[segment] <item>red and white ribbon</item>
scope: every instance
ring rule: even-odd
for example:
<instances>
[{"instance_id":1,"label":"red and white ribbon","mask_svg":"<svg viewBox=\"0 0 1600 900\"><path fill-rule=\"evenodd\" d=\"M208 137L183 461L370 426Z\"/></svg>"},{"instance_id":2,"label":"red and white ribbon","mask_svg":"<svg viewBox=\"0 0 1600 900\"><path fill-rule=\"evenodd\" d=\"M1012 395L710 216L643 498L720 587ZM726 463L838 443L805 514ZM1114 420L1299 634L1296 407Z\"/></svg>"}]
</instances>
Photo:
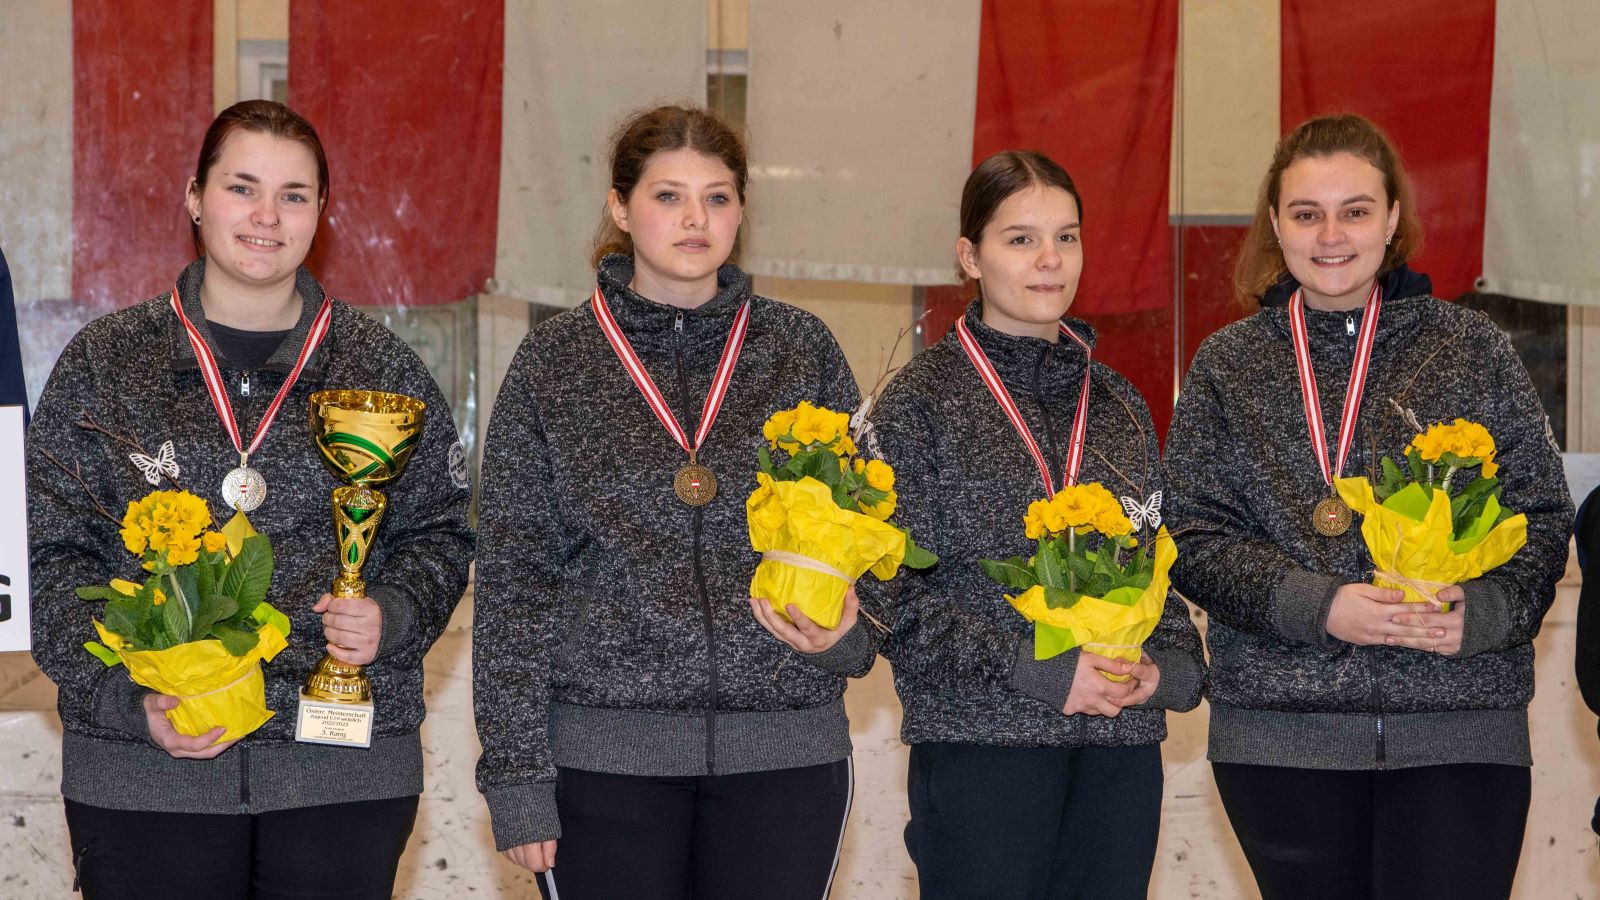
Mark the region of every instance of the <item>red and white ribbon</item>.
<instances>
[{"instance_id":1,"label":"red and white ribbon","mask_svg":"<svg viewBox=\"0 0 1600 900\"><path fill-rule=\"evenodd\" d=\"M1289 302L1289 322L1301 388L1305 415L1313 448L1326 483L1332 488L1334 478L1342 475L1349 449L1352 445L1378 322L1382 299L1380 286L1375 284L1369 297L1354 356L1340 424L1336 462L1330 466L1318 391L1309 353L1309 342L1305 321L1303 292L1297 289Z\"/></svg>"},{"instance_id":2,"label":"red and white ribbon","mask_svg":"<svg viewBox=\"0 0 1600 900\"><path fill-rule=\"evenodd\" d=\"M217 361L197 328L184 312L176 284L171 295L171 305L186 333L204 378L211 400L244 466L249 455L255 453L265 438L283 402L316 348L330 327L332 310L331 301L325 297L312 323L310 330L291 371L264 414L248 447L243 445L240 429L232 410Z\"/></svg>"},{"instance_id":3,"label":"red and white ribbon","mask_svg":"<svg viewBox=\"0 0 1600 900\"><path fill-rule=\"evenodd\" d=\"M680 447L693 457L704 442L719 411L730 384L747 330L750 313L750 301L746 301L738 311L723 350L712 384L701 413L700 422L692 444L612 314L602 293L597 287L592 299L594 314L609 343L656 416Z\"/></svg>"},{"instance_id":4,"label":"red and white ribbon","mask_svg":"<svg viewBox=\"0 0 1600 900\"><path fill-rule=\"evenodd\" d=\"M986 354L972 334L963 316L956 324L958 340L982 379L1005 413L1032 456L1041 474L1047 497L1053 497L1056 491L1048 464L1011 396ZM1090 390L1091 360L1092 349L1085 341L1063 323L1059 332L1083 348L1085 355L1083 382L1068 449L1068 458L1062 486L1075 486L1084 453Z\"/></svg>"}]
</instances>

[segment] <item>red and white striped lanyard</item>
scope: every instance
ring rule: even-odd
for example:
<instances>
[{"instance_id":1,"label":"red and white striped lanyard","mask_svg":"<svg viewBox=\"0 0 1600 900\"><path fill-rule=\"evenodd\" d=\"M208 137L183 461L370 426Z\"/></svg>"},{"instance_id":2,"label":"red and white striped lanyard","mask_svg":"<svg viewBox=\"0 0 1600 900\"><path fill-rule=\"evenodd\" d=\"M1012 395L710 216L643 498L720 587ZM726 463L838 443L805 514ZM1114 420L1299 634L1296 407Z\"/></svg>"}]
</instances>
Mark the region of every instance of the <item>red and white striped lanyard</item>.
<instances>
[{"instance_id":1,"label":"red and white striped lanyard","mask_svg":"<svg viewBox=\"0 0 1600 900\"><path fill-rule=\"evenodd\" d=\"M1349 450L1352 445L1378 322L1382 299L1381 288L1375 284L1369 297L1352 364L1340 425L1336 462L1330 466L1319 396L1309 351L1309 342L1305 322L1303 291L1297 289L1289 302L1289 320L1306 418L1312 445L1325 481L1331 489L1335 478L1341 476Z\"/></svg>"},{"instance_id":2,"label":"red and white striped lanyard","mask_svg":"<svg viewBox=\"0 0 1600 900\"><path fill-rule=\"evenodd\" d=\"M972 334L963 317L956 322L957 338L982 379L1005 413L1033 457L1043 480L1047 497L1053 497L1056 491L1048 464L1007 389L982 348ZM1069 444L1067 466L1063 481L1065 487L1075 486L1084 452L1090 391L1091 362L1092 348L1065 324L1060 324L1060 332L1083 348L1085 354L1083 382Z\"/></svg>"},{"instance_id":3,"label":"red and white striped lanyard","mask_svg":"<svg viewBox=\"0 0 1600 900\"><path fill-rule=\"evenodd\" d=\"M204 378L211 399L221 421L240 457L240 468L248 466L248 459L261 445L281 406L315 349L324 337L331 322L331 302L325 297L292 369L262 418L248 447L243 445L240 429L231 407L217 361L197 328L184 312L176 284L171 295L171 305L186 333Z\"/></svg>"},{"instance_id":4,"label":"red and white striped lanyard","mask_svg":"<svg viewBox=\"0 0 1600 900\"><path fill-rule=\"evenodd\" d=\"M680 447L688 453L691 464L697 464L697 453L708 435L729 387L746 334L750 313L750 301L746 301L738 311L724 347L711 387L703 407L698 428L692 444L612 314L602 292L596 288L592 301L595 317L608 341L653 412Z\"/></svg>"}]
</instances>

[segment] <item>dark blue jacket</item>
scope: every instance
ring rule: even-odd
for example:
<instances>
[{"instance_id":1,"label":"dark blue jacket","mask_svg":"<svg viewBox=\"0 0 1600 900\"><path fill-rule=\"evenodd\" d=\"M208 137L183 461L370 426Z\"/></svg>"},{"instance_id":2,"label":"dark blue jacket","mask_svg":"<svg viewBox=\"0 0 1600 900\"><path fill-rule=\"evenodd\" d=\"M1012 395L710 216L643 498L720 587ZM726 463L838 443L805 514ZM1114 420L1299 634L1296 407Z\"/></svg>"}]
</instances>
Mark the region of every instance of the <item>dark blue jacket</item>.
<instances>
[{"instance_id":1,"label":"dark blue jacket","mask_svg":"<svg viewBox=\"0 0 1600 900\"><path fill-rule=\"evenodd\" d=\"M11 277L3 253L0 251L0 406L11 405L22 405L26 410L27 396L21 358Z\"/></svg>"}]
</instances>

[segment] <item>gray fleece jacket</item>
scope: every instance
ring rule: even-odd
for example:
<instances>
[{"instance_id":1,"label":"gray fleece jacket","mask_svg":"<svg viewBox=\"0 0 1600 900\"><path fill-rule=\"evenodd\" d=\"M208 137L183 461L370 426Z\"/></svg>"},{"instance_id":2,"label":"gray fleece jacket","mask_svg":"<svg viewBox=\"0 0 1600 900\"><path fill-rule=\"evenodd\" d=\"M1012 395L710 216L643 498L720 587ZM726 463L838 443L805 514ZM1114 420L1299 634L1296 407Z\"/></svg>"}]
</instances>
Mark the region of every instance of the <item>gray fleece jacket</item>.
<instances>
[{"instance_id":1,"label":"gray fleece jacket","mask_svg":"<svg viewBox=\"0 0 1600 900\"><path fill-rule=\"evenodd\" d=\"M804 660L761 628L748 607L748 587L759 557L750 548L744 502L754 487L763 423L770 414L806 400L844 412L859 405L857 384L835 340L818 318L751 292L750 278L731 264L722 268L716 297L692 311L656 303L631 291L632 258L613 255L603 260L597 275L611 311L686 432L692 436L735 315L746 298L753 303L745 344L719 415L698 457L719 479L718 495L706 506L690 508L673 494L673 475L688 459L652 412L602 333L589 302L535 327L515 355L494 407L486 441L474 623L474 698L482 754L477 773L500 849L560 836L555 794L556 766L642 777L729 774L838 762L851 751L842 697L846 680Z\"/></svg>"},{"instance_id":2,"label":"gray fleece jacket","mask_svg":"<svg viewBox=\"0 0 1600 900\"><path fill-rule=\"evenodd\" d=\"M1158 742L1166 737L1165 710L1189 710L1199 702L1204 669L1200 641L1182 600L1170 593L1161 619L1145 647L1162 672L1157 691L1143 707L1126 709L1116 717L1062 714L1080 652L1073 650L1042 661L1033 658L1032 626L1003 599L1007 590L986 577L977 560L1031 555L1035 548L1024 534L1023 517L1030 503L1045 493L1034 459L960 346L953 327L941 341L914 358L892 381L873 410L867 442L895 468L899 506L896 519L941 560L926 571L905 570L886 587L865 579L859 586L864 605L889 628L880 650L891 663L904 712L902 738L906 743L951 742L1014 746L1136 745ZM966 312L966 322L1012 396L1060 484L1087 357L1077 343L1011 336L982 324L976 300ZM1078 478L1142 503L1164 487L1155 434L1143 397L1117 372L1092 362L1085 455ZM1066 320L1092 346L1097 338L1087 322Z\"/></svg>"},{"instance_id":3,"label":"gray fleece jacket","mask_svg":"<svg viewBox=\"0 0 1600 900\"><path fill-rule=\"evenodd\" d=\"M1463 585L1466 599L1463 647L1452 657L1398 647L1352 645L1329 636L1325 627L1333 594L1344 583L1369 581L1374 567L1357 526L1337 538L1320 537L1310 527L1313 506L1328 494L1310 445L1283 298L1271 296L1259 313L1216 332L1202 344L1184 384L1166 446L1170 516L1179 531L1175 586L1210 615L1210 758L1216 761L1333 769L1395 768L1444 763L1530 764L1526 708L1533 692L1533 640L1564 568L1572 507L1560 460L1531 381L1506 336L1482 314L1428 297L1426 280L1403 269L1388 278L1358 425L1345 473L1373 475L1382 454L1398 459L1414 433L1393 405L1408 407L1423 424L1463 417L1483 424L1497 441L1503 506L1528 515L1528 542L1509 563ZM1332 457L1358 331L1364 314L1306 310L1309 341Z\"/></svg>"},{"instance_id":4,"label":"gray fleece jacket","mask_svg":"<svg viewBox=\"0 0 1600 900\"><path fill-rule=\"evenodd\" d=\"M264 442L249 461L267 480L268 496L249 520L272 541L276 564L267 600L292 619L288 647L264 667L267 706L278 715L213 760L176 760L150 742L139 688L122 667L108 668L82 648L103 605L78 600L73 588L115 578L142 579L138 559L124 549L116 526L95 514L82 488L45 459L46 452L80 471L97 498L115 515L148 492L171 484L149 485L129 458L130 448L75 424L84 411L108 429L136 436L149 452L172 440L182 486L206 500L217 528L233 513L220 497L220 484L239 459L210 399L184 330L164 295L89 323L66 347L50 377L28 434L27 453L34 659L58 687L64 731L62 794L76 802L121 809L199 813L245 813L420 794L422 787L423 656L444 628L465 587L474 541L466 520L470 488L450 462L457 438L447 403L418 356L381 324L335 300L331 327L287 397ZM363 573L371 596L384 610L378 659L367 667L377 710L372 748L364 750L296 743L293 738L299 688L326 649L321 620L311 609L339 572L330 507L331 491L340 484L325 470L308 430L309 395L319 389L379 389L412 395L428 404L422 440L401 477L383 488L390 505ZM249 394L242 393L245 374L225 360L211 336L199 298L205 262L192 263L177 280L186 312L218 359L246 443L292 367L323 298L322 287L302 268L296 287L304 302L300 322L262 368L249 373Z\"/></svg>"}]
</instances>

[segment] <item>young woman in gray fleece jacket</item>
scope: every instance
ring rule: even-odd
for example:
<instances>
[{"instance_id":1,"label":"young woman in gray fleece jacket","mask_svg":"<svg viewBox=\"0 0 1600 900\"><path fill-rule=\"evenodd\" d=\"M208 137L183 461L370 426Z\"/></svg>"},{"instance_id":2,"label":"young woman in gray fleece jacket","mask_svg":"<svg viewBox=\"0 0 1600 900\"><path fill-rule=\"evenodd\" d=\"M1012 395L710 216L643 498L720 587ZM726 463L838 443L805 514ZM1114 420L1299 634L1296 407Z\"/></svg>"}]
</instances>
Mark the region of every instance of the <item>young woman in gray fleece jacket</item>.
<instances>
[{"instance_id":1,"label":"young woman in gray fleece jacket","mask_svg":"<svg viewBox=\"0 0 1600 900\"><path fill-rule=\"evenodd\" d=\"M1136 664L1074 649L1043 661L1034 659L1032 628L1004 599L1006 589L988 579L977 560L1031 554L1023 522L1030 503L1047 495L1043 475L1026 441L1033 439L1057 488L1067 479L1081 402L1085 409L1079 482L1095 482L1145 507L1163 488L1156 438L1145 402L1123 376L1090 358L1097 336L1086 322L1063 318L1074 298L1085 253L1079 192L1061 166L1036 152L1003 152L982 162L963 190L958 258L980 291L958 326L899 371L873 410L867 443L895 467L900 519L941 561L927 573L905 572L885 590L863 585L863 601L890 629L881 651L891 661L904 713L902 740L911 745L908 790L911 818L905 834L924 898L1144 898L1159 829L1165 710L1189 710L1198 703L1203 671L1199 637L1180 598L1169 593L1162 618ZM979 364L990 365L1027 428L1020 434L980 373ZM1155 525L1142 518L1138 537L1153 540ZM1119 684L1101 673L1133 676Z\"/></svg>"},{"instance_id":2,"label":"young woman in gray fleece jacket","mask_svg":"<svg viewBox=\"0 0 1600 900\"><path fill-rule=\"evenodd\" d=\"M54 367L28 435L27 453L34 659L57 686L63 731L62 786L74 863L86 900L337 896L365 900L389 897L422 791L423 656L442 632L465 586L474 543L466 518L470 494L448 405L419 357L380 323L326 294L302 264L311 246L329 186L327 163L313 127L282 104L250 100L224 110L206 133L187 202L202 257L180 272L172 292L95 320L73 338ZM220 486L241 458L213 403L227 404L248 448L281 390L281 407L248 459L269 490L248 518L272 543L275 565L267 599L292 620L287 648L264 667L266 705L277 715L242 740L215 744L222 730L196 736L179 735L164 715L180 701L132 683L124 667L108 668L83 649L104 606L77 599L73 588L144 575L94 501L117 514L150 491L182 486L207 501L216 527L231 515ZM340 569L329 504L337 481L326 471L308 425L309 396L322 389L366 389L405 393L427 403L426 426L402 476L384 488L390 505L363 573L370 597L331 599L326 592ZM370 749L325 747L294 740L298 692L325 652L367 668L377 712ZM135 465L133 449L117 438L141 441L150 455L170 443L171 465L158 472ZM201 365L214 356L224 396L212 397ZM194 325L197 353L175 307ZM329 316L320 344L316 323Z\"/></svg>"},{"instance_id":3,"label":"young woman in gray fleece jacket","mask_svg":"<svg viewBox=\"0 0 1600 900\"><path fill-rule=\"evenodd\" d=\"M516 354L495 404L486 442L474 630L474 693L481 754L477 781L489 805L497 848L535 873L548 898L818 898L828 889L851 793L849 733L842 700L845 679L802 658L761 630L746 599L758 557L750 548L745 511L767 416L805 400L846 412L859 404L855 378L828 329L811 314L752 294L750 277L729 263L742 217L747 174L743 144L727 125L705 110L665 106L633 116L620 130L611 155L611 193L596 256L598 289L590 301L534 328ZM729 378L716 377L737 348ZM728 387L717 409L717 383Z\"/></svg>"},{"instance_id":4,"label":"young woman in gray fleece jacket","mask_svg":"<svg viewBox=\"0 0 1600 900\"><path fill-rule=\"evenodd\" d=\"M1348 114L1308 120L1279 142L1238 264L1239 288L1260 310L1205 340L1186 378L1166 446L1170 514L1179 534L1175 586L1210 615L1210 758L1225 807L1265 898L1505 898L1514 878L1530 796L1527 706L1533 692L1533 641L1564 567L1572 508L1561 463L1531 381L1506 336L1481 314L1431 297L1429 280L1405 266L1421 239L1405 175L1393 146L1371 122ZM1331 495L1328 478L1374 473L1383 454L1398 459L1420 425L1461 417L1483 424L1496 440L1503 506L1528 517L1527 543L1509 562L1476 579L1438 591L1450 612L1369 585L1374 567L1356 521L1341 533L1313 512ZM1371 359L1341 447L1346 397L1367 345ZM1321 408L1327 466L1315 451L1306 409ZM1300 358L1307 359L1318 404L1304 404ZM1297 318L1304 322L1303 355L1292 336Z\"/></svg>"}]
</instances>

